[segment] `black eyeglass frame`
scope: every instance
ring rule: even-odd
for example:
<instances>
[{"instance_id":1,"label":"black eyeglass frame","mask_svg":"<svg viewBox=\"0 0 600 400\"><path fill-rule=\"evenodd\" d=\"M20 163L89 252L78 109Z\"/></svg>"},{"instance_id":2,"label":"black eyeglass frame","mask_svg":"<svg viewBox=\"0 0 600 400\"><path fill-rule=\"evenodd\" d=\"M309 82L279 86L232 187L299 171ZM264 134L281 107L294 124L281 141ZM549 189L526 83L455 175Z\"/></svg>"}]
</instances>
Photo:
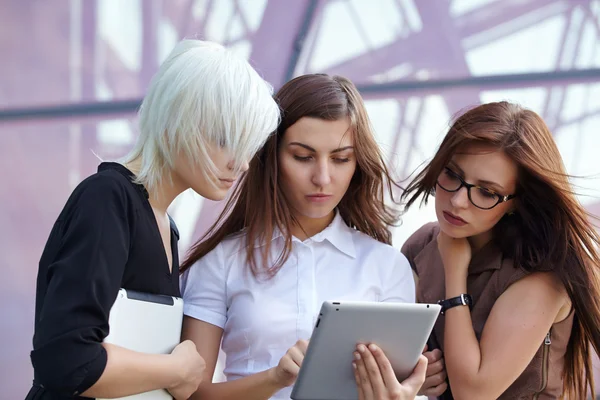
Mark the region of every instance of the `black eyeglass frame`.
<instances>
[{"instance_id":1,"label":"black eyeglass frame","mask_svg":"<svg viewBox=\"0 0 600 400\"><path fill-rule=\"evenodd\" d=\"M467 183L463 178L449 168L445 166L444 170L452 176L458 179L461 183L457 189L451 190L444 188L439 182L439 176L435 183L442 189L447 192L452 193L459 191L462 187L466 187L469 200L472 205L480 209L484 210L488 210L492 209L497 206L497 205L512 199L516 197L516 194L506 195L503 196L491 190L481 186ZM487 208L476 205L473 201L471 197L471 189L474 188L479 189L499 197L496 203L490 207Z\"/></svg>"}]
</instances>

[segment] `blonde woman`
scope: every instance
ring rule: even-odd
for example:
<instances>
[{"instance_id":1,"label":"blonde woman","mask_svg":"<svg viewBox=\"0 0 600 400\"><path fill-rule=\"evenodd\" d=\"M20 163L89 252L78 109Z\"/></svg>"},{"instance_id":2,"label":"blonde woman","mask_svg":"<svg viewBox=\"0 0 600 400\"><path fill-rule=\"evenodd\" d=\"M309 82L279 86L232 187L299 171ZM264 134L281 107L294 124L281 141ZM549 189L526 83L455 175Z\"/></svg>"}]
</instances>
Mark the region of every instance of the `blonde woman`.
<instances>
[{"instance_id":1,"label":"blonde woman","mask_svg":"<svg viewBox=\"0 0 600 400\"><path fill-rule=\"evenodd\" d=\"M142 354L102 342L108 333L108 314L120 288L165 295L180 296L178 272L177 229L166 211L177 195L190 188L202 196L214 200L223 199L235 180L247 167L247 162L262 145L278 124L279 112L270 88L248 64L219 45L195 40L185 40L176 46L154 77L140 111L140 136L131 153L120 163L102 163L95 174L84 180L72 193L53 228L40 261L37 285L35 329L31 358L34 369L34 383L26 399L64 399L121 397L158 389L167 389L177 399L186 399L195 391L201 380L204 362L190 341L181 343L170 355Z\"/></svg>"}]
</instances>

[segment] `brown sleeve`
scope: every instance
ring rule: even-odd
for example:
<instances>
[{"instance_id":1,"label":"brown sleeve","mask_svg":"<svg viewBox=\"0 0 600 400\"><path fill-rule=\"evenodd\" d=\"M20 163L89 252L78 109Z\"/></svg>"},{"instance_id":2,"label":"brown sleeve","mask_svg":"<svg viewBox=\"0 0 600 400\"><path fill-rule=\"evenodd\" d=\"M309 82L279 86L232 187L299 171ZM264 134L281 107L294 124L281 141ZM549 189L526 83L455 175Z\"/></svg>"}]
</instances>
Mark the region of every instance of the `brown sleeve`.
<instances>
[{"instance_id":1,"label":"brown sleeve","mask_svg":"<svg viewBox=\"0 0 600 400\"><path fill-rule=\"evenodd\" d=\"M434 239L439 230L439 226L437 222L430 222L432 223L425 224L409 237L400 250L408 260L413 270L418 276L419 272L416 268L415 259L424 247Z\"/></svg>"}]
</instances>

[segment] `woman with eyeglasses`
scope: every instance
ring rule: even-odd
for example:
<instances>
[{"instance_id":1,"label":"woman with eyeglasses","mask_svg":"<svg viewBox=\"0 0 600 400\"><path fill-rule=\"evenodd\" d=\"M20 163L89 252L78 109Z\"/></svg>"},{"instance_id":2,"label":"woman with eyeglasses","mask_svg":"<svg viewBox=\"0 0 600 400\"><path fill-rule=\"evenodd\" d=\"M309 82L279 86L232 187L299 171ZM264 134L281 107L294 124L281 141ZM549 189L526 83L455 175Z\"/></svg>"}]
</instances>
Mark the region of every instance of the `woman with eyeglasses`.
<instances>
[{"instance_id":1,"label":"woman with eyeglasses","mask_svg":"<svg viewBox=\"0 0 600 400\"><path fill-rule=\"evenodd\" d=\"M422 196L423 203L433 194L438 222L425 225L409 238L402 248L418 278L417 301L431 303L440 302L443 311L429 340L429 347L442 350L450 389L442 395L444 399L556 399L566 395L569 399L586 399L589 392L594 396L591 348L600 351L600 333L599 236L573 192L558 149L547 126L537 114L511 103L499 102L479 106L468 111L454 122L433 159L407 188L404 197L409 207Z\"/></svg>"}]
</instances>

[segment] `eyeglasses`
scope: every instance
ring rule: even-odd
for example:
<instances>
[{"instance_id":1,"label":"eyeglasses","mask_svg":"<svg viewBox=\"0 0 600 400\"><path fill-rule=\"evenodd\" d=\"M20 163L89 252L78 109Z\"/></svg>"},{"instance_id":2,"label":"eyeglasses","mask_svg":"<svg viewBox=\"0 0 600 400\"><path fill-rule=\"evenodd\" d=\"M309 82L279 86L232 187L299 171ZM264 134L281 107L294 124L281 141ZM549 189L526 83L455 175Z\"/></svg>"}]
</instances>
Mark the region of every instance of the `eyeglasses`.
<instances>
[{"instance_id":1,"label":"eyeglasses","mask_svg":"<svg viewBox=\"0 0 600 400\"><path fill-rule=\"evenodd\" d=\"M469 200L475 207L486 210L492 209L499 204L507 201L516 197L516 195L510 195L502 196L489 189L480 186L467 183L457 174L447 167L446 167L439 176L437 180L437 185L444 190L448 192L457 192L463 187L467 187L468 196Z\"/></svg>"}]
</instances>

